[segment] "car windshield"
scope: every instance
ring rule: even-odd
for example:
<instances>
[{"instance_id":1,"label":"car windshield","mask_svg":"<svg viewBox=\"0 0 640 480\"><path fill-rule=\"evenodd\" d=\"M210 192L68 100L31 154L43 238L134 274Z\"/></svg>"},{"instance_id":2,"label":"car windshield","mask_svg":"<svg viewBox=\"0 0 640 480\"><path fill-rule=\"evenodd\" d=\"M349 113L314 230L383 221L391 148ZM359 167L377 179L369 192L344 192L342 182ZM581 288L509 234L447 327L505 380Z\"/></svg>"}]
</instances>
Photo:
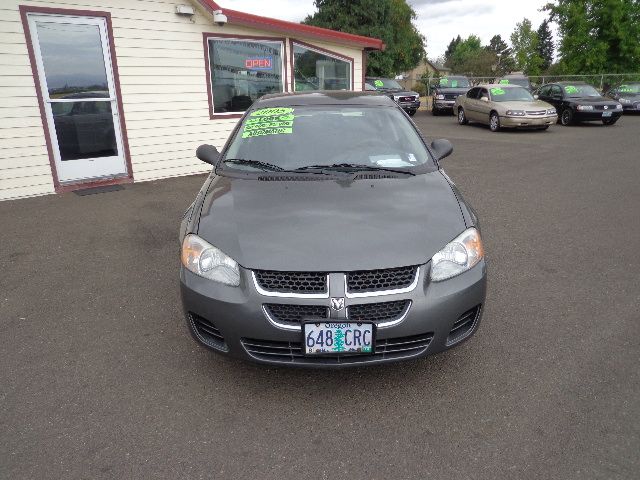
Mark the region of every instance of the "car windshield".
<instances>
[{"instance_id":1,"label":"car windshield","mask_svg":"<svg viewBox=\"0 0 640 480\"><path fill-rule=\"evenodd\" d=\"M367 169L391 169L407 171L421 165L435 166L423 142L410 122L397 107L377 107L324 105L320 106L300 106L269 108L260 108L251 112L244 118L222 160L225 169L252 171L270 170L275 171L289 171L299 169L350 164Z\"/></svg>"},{"instance_id":2,"label":"car windshield","mask_svg":"<svg viewBox=\"0 0 640 480\"><path fill-rule=\"evenodd\" d=\"M571 97L599 97L600 94L593 86L584 84L579 84L577 85L564 85L563 88L566 96Z\"/></svg>"},{"instance_id":3,"label":"car windshield","mask_svg":"<svg viewBox=\"0 0 640 480\"><path fill-rule=\"evenodd\" d=\"M627 84L621 85L615 89L617 92L622 93L629 93L636 94L640 93L640 83L629 83L631 84Z\"/></svg>"},{"instance_id":4,"label":"car windshield","mask_svg":"<svg viewBox=\"0 0 640 480\"><path fill-rule=\"evenodd\" d=\"M378 78L380 79L367 79L366 82L373 86L377 90L400 90L404 88L395 80L391 79Z\"/></svg>"},{"instance_id":5,"label":"car windshield","mask_svg":"<svg viewBox=\"0 0 640 480\"><path fill-rule=\"evenodd\" d=\"M463 77L444 77L439 79L439 83L440 87L445 88L466 88L471 86L467 78Z\"/></svg>"},{"instance_id":6,"label":"car windshield","mask_svg":"<svg viewBox=\"0 0 640 480\"><path fill-rule=\"evenodd\" d=\"M533 101L534 99L532 95L525 88L519 87L494 87L490 88L491 100L495 102L520 101Z\"/></svg>"},{"instance_id":7,"label":"car windshield","mask_svg":"<svg viewBox=\"0 0 640 480\"><path fill-rule=\"evenodd\" d=\"M505 78L500 80L499 84L507 84L516 85L529 88L530 84L529 80L526 78Z\"/></svg>"}]
</instances>

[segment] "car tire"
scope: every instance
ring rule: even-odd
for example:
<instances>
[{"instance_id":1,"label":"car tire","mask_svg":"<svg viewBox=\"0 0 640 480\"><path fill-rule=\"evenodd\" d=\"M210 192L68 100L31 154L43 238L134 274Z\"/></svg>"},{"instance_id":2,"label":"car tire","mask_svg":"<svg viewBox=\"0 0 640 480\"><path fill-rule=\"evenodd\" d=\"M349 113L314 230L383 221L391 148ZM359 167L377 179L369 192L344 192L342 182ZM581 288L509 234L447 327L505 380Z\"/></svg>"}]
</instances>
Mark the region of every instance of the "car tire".
<instances>
[{"instance_id":1,"label":"car tire","mask_svg":"<svg viewBox=\"0 0 640 480\"><path fill-rule=\"evenodd\" d=\"M458 123L461 125L467 125L468 123L468 119L467 121L466 115L463 108L461 107L459 107L457 116L458 118Z\"/></svg>"},{"instance_id":2,"label":"car tire","mask_svg":"<svg viewBox=\"0 0 640 480\"><path fill-rule=\"evenodd\" d=\"M432 112L432 116L439 116L439 114L438 110L434 107L432 107L431 112Z\"/></svg>"},{"instance_id":3,"label":"car tire","mask_svg":"<svg viewBox=\"0 0 640 480\"><path fill-rule=\"evenodd\" d=\"M602 123L607 126L613 125L617 122L619 118L612 118L608 119L604 119L603 118Z\"/></svg>"},{"instance_id":4,"label":"car tire","mask_svg":"<svg viewBox=\"0 0 640 480\"><path fill-rule=\"evenodd\" d=\"M489 127L492 132L498 132L500 129L500 121L497 112L491 112L490 114L489 123Z\"/></svg>"},{"instance_id":5,"label":"car tire","mask_svg":"<svg viewBox=\"0 0 640 480\"><path fill-rule=\"evenodd\" d=\"M560 118L560 122L563 126L567 126L572 125L574 121L573 118L573 111L569 108L565 108L561 113Z\"/></svg>"},{"instance_id":6,"label":"car tire","mask_svg":"<svg viewBox=\"0 0 640 480\"><path fill-rule=\"evenodd\" d=\"M411 111L407 111L408 115L412 117L413 116L415 115L416 111L417 110L409 110Z\"/></svg>"}]
</instances>

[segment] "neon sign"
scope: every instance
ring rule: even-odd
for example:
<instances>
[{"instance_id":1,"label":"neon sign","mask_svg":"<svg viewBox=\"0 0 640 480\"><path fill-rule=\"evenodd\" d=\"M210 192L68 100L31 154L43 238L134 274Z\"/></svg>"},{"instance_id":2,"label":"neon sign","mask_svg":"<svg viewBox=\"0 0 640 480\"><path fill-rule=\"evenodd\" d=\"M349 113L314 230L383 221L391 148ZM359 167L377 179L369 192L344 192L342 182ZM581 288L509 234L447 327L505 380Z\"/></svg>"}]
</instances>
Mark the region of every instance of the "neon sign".
<instances>
[{"instance_id":1,"label":"neon sign","mask_svg":"<svg viewBox=\"0 0 640 480\"><path fill-rule=\"evenodd\" d=\"M273 57L251 57L245 59L245 68L249 70L273 70Z\"/></svg>"}]
</instances>

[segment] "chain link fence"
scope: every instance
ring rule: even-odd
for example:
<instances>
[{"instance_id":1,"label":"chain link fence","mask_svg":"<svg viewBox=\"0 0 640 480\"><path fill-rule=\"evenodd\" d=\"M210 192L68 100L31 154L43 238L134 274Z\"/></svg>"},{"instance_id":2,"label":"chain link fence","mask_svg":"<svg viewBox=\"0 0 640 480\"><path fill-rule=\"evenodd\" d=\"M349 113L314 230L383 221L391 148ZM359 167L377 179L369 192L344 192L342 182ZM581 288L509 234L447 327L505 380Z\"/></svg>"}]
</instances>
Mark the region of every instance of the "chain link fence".
<instances>
[{"instance_id":1,"label":"chain link fence","mask_svg":"<svg viewBox=\"0 0 640 480\"><path fill-rule=\"evenodd\" d=\"M623 74L603 74L581 75L553 75L531 76L529 78L534 88L537 88L543 84L561 81L582 81L592 85L605 94L612 87L629 82L640 82L640 73L625 73ZM417 91L422 94L431 95L431 87L440 77L436 76L428 77L413 78L407 77L400 82L406 87L410 85ZM468 76L472 85L476 85L484 83L493 83L501 77L495 76ZM422 91L417 90L418 87Z\"/></svg>"}]
</instances>

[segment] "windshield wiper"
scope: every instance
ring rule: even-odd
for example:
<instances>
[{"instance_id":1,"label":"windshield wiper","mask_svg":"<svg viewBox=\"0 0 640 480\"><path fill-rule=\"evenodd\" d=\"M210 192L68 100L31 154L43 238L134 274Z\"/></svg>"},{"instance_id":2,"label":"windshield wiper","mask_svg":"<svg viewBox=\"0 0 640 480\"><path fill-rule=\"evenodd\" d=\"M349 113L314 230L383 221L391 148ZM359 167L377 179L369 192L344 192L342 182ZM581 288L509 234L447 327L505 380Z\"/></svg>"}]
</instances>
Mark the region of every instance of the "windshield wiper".
<instances>
[{"instance_id":1,"label":"windshield wiper","mask_svg":"<svg viewBox=\"0 0 640 480\"><path fill-rule=\"evenodd\" d=\"M415 176L415 173L407 170L401 170L385 167L369 165L349 163L335 163L337 164L319 165L311 165L297 168L293 171L319 170L322 171L341 171L345 172L364 171L383 171L408 175Z\"/></svg>"},{"instance_id":2,"label":"windshield wiper","mask_svg":"<svg viewBox=\"0 0 640 480\"><path fill-rule=\"evenodd\" d=\"M229 159L225 159L222 163L228 163L253 166L261 169L264 171L270 171L281 172L286 170L283 168L273 164L256 160L237 158L233 158Z\"/></svg>"}]
</instances>

